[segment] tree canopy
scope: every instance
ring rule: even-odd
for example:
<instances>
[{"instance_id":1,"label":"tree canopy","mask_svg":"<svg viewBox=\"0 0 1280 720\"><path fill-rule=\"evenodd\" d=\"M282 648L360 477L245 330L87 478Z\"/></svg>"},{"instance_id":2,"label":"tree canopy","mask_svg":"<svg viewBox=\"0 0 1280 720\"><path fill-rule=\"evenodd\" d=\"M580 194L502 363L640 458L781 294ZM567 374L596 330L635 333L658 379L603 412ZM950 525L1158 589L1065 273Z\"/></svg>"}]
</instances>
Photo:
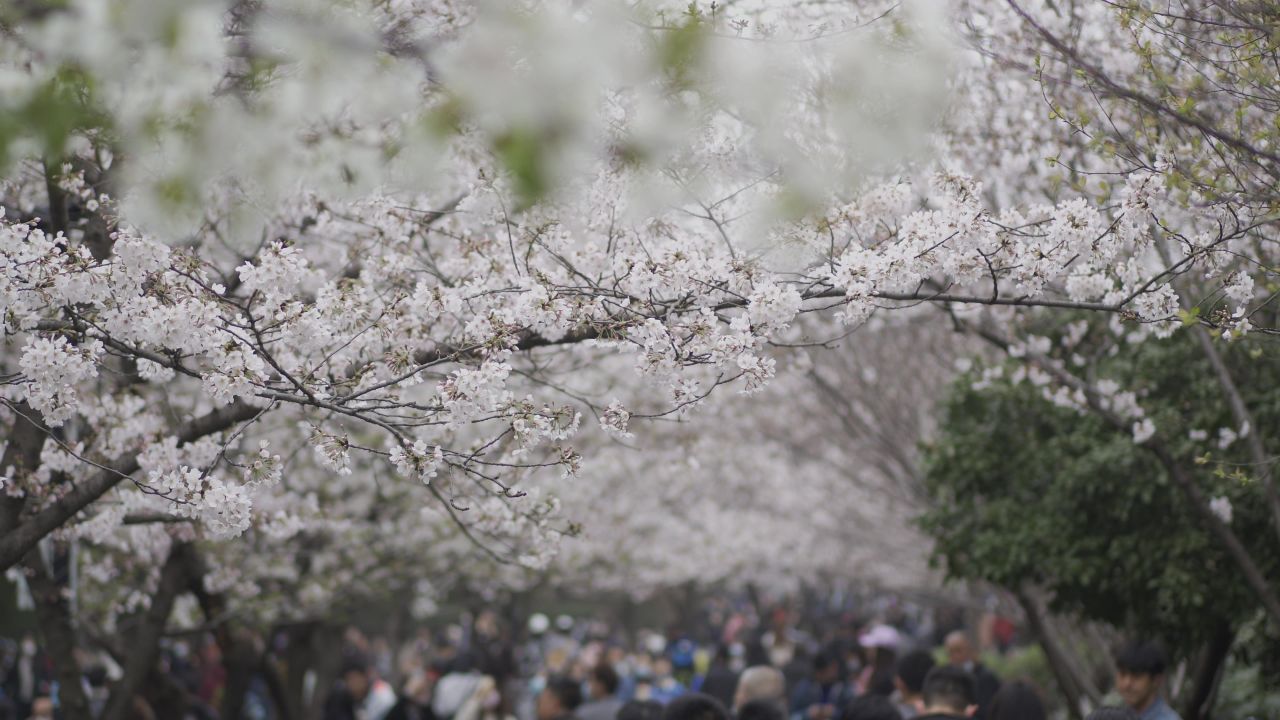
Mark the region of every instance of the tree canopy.
<instances>
[{"instance_id":1,"label":"tree canopy","mask_svg":"<svg viewBox=\"0 0 1280 720\"><path fill-rule=\"evenodd\" d=\"M935 556L951 577L990 582L1016 591L1030 587L1049 591L1054 608L1166 639L1182 652L1192 652L1209 640L1218 622L1237 629L1256 621L1257 604L1240 573L1178 491L1157 459L1097 416L1055 403L1047 387L1014 368L998 364L971 371L956 381L943 405L939 433L925 450L926 483L932 502L921 523L936 541ZM1095 370L1135 390L1145 410L1194 469L1195 481L1270 576L1280 571L1280 557L1269 531L1270 519L1257 481L1207 360L1186 333L1132 345L1107 343L1105 334L1078 324L1045 334L1053 343L1083 355L1100 356ZM1259 426L1248 430L1271 437L1280 422L1280 362L1265 340L1233 343L1223 355L1242 383Z\"/></svg>"}]
</instances>

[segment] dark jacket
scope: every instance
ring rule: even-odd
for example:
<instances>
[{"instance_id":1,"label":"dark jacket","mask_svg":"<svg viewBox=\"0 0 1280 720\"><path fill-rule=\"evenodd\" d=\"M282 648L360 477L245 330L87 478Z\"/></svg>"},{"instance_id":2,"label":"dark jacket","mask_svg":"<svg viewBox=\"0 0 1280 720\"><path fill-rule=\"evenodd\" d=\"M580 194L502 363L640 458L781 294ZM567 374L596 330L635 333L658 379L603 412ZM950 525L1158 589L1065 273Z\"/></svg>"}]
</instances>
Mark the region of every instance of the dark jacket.
<instances>
[{"instance_id":1,"label":"dark jacket","mask_svg":"<svg viewBox=\"0 0 1280 720\"><path fill-rule=\"evenodd\" d=\"M814 705L828 704L834 706L834 718L839 719L845 708L852 700L856 694L851 684L838 682L823 686L809 677L799 682L791 697L791 714L793 718L799 715L799 720L807 720L807 710Z\"/></svg>"},{"instance_id":2,"label":"dark jacket","mask_svg":"<svg viewBox=\"0 0 1280 720\"><path fill-rule=\"evenodd\" d=\"M728 668L721 665L713 665L708 671L700 687L699 691L716 698L727 708L732 707L738 681L738 674Z\"/></svg>"},{"instance_id":3,"label":"dark jacket","mask_svg":"<svg viewBox=\"0 0 1280 720\"><path fill-rule=\"evenodd\" d=\"M991 703L1001 684L999 678L981 663L975 663L971 671L975 681L974 686L978 709L974 716L978 720L985 720L988 716Z\"/></svg>"},{"instance_id":4,"label":"dark jacket","mask_svg":"<svg viewBox=\"0 0 1280 720\"><path fill-rule=\"evenodd\" d=\"M343 687L339 687L330 693L325 702L323 714L323 720L357 720L356 709L357 704L353 696Z\"/></svg>"},{"instance_id":5,"label":"dark jacket","mask_svg":"<svg viewBox=\"0 0 1280 720\"><path fill-rule=\"evenodd\" d=\"M420 704L405 696L400 696L395 706L389 711L383 720L436 720L430 704Z\"/></svg>"}]
</instances>

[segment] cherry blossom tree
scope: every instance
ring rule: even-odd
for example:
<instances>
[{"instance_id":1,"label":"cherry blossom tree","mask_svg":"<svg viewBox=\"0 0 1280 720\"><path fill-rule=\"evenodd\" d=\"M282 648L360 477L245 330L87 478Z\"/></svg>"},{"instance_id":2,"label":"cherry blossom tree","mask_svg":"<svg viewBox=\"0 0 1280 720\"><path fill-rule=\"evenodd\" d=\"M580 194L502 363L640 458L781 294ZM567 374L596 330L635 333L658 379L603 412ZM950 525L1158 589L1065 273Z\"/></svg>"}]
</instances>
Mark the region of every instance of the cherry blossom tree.
<instances>
[{"instance_id":1,"label":"cherry blossom tree","mask_svg":"<svg viewBox=\"0 0 1280 720\"><path fill-rule=\"evenodd\" d=\"M0 464L0 564L55 582L35 548L43 538L138 543L153 588L164 588L166 559L190 540L288 543L315 523L339 546L358 537L327 527L393 504L435 508L401 549L445 531L526 567L544 566L567 527L551 488L590 465L589 449L640 471L651 456L668 488L693 491L675 448L632 456L594 436L624 437L640 421L694 414L718 388L761 393L805 313L826 342L880 315L936 304L953 324L1024 360L1059 401L1098 413L1156 454L1230 553L1271 617L1280 622L1276 593L1187 475L1132 391L1104 383L1024 329L1028 318L1063 308L1097 313L1127 342L1191 331L1212 359L1216 344L1248 332L1272 334L1274 171L1268 62L1276 53L1265 7L1175 11L1143 4L963 2L955 8L960 41L945 32L947 12L918 4L632 3L273 0L269 2L114 2L23 3L0 13L0 146L8 167L0 200L0 373L5 444ZM1231 374L1217 362L1220 384L1257 462L1260 486L1280 531L1280 509L1265 448ZM742 486L740 514L796 483ZM793 491L800 506L826 492L817 482Z\"/></svg>"}]
</instances>

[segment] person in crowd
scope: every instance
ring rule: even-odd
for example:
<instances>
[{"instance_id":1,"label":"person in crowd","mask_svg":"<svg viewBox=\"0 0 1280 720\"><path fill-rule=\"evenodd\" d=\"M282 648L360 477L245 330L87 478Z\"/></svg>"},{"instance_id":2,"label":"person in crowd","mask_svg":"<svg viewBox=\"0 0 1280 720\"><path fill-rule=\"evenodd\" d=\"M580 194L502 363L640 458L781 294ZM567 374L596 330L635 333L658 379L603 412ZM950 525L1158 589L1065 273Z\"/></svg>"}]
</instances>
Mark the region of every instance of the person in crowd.
<instances>
[{"instance_id":1,"label":"person in crowd","mask_svg":"<svg viewBox=\"0 0 1280 720\"><path fill-rule=\"evenodd\" d=\"M371 692L373 681L371 665L365 656L352 652L344 658L338 682L326 700L323 713L324 720L359 720L359 711Z\"/></svg>"},{"instance_id":2,"label":"person in crowd","mask_svg":"<svg viewBox=\"0 0 1280 720\"><path fill-rule=\"evenodd\" d=\"M325 700L324 711L324 720L383 720L396 704L396 694L384 680L379 678L367 657L361 653L352 653L343 660L341 680Z\"/></svg>"},{"instance_id":3,"label":"person in crowd","mask_svg":"<svg viewBox=\"0 0 1280 720\"><path fill-rule=\"evenodd\" d=\"M1133 710L1140 720L1180 720L1179 716L1166 702L1162 696L1165 672L1168 663L1167 656L1162 646L1158 642L1137 640L1124 645L1115 656L1116 672L1115 686L1117 692L1129 708Z\"/></svg>"},{"instance_id":4,"label":"person in crowd","mask_svg":"<svg viewBox=\"0 0 1280 720\"><path fill-rule=\"evenodd\" d=\"M793 720L835 720L851 700L854 694L852 687L843 680L843 674L837 658L829 652L824 651L816 654L813 661L813 671L812 676L801 681L792 693L790 710Z\"/></svg>"},{"instance_id":5,"label":"person in crowd","mask_svg":"<svg viewBox=\"0 0 1280 720\"><path fill-rule=\"evenodd\" d=\"M536 706L536 720L568 720L576 717L574 713L582 702L582 694L580 684L567 677L558 675L547 678L545 687L539 695Z\"/></svg>"},{"instance_id":6,"label":"person in crowd","mask_svg":"<svg viewBox=\"0 0 1280 720\"><path fill-rule=\"evenodd\" d=\"M1139 720L1138 715L1127 707L1119 707L1105 706L1096 709L1087 716L1086 720Z\"/></svg>"},{"instance_id":7,"label":"person in crowd","mask_svg":"<svg viewBox=\"0 0 1280 720\"><path fill-rule=\"evenodd\" d=\"M663 713L662 720L731 720L728 710L716 699L703 693L688 693L674 699L666 705Z\"/></svg>"},{"instance_id":8,"label":"person in crowd","mask_svg":"<svg viewBox=\"0 0 1280 720\"><path fill-rule=\"evenodd\" d=\"M935 667L926 676L922 692L923 707L916 720L954 720L958 718L973 717L977 709L974 678L962 668L951 665Z\"/></svg>"},{"instance_id":9,"label":"person in crowd","mask_svg":"<svg viewBox=\"0 0 1280 720\"><path fill-rule=\"evenodd\" d=\"M197 696L206 707L214 707L226 684L226 672L222 660L220 648L212 637L204 637L196 657L196 662L198 677Z\"/></svg>"},{"instance_id":10,"label":"person in crowd","mask_svg":"<svg viewBox=\"0 0 1280 720\"><path fill-rule=\"evenodd\" d=\"M755 701L763 701L775 703L784 714L786 709L785 688L785 679L782 673L775 668L767 665L758 665L746 668L740 678L734 695L733 706L734 712L739 712L745 704Z\"/></svg>"},{"instance_id":11,"label":"person in crowd","mask_svg":"<svg viewBox=\"0 0 1280 720\"><path fill-rule=\"evenodd\" d=\"M903 720L902 716L893 702L886 696L882 694L866 694L852 701L845 709L840 720Z\"/></svg>"},{"instance_id":12,"label":"person in crowd","mask_svg":"<svg viewBox=\"0 0 1280 720\"><path fill-rule=\"evenodd\" d=\"M973 677L977 708L975 716L979 720L986 720L990 704L1000 686L1000 679L981 663L976 650L968 635L962 631L954 631L946 636L944 644L949 663L953 666L964 670Z\"/></svg>"},{"instance_id":13,"label":"person in crowd","mask_svg":"<svg viewBox=\"0 0 1280 720\"><path fill-rule=\"evenodd\" d=\"M22 636L14 663L6 678L6 693L13 699L18 717L24 718L31 714L36 698L48 693L52 678L51 667L47 657L40 650L33 636L28 632Z\"/></svg>"},{"instance_id":14,"label":"person in crowd","mask_svg":"<svg viewBox=\"0 0 1280 720\"><path fill-rule=\"evenodd\" d=\"M473 626L471 645L477 655L477 664L484 673L492 677L499 688L504 687L516 674L518 669L513 647L508 634L504 630L499 621L498 615L493 610L483 609L478 612Z\"/></svg>"},{"instance_id":15,"label":"person in crowd","mask_svg":"<svg viewBox=\"0 0 1280 720\"><path fill-rule=\"evenodd\" d=\"M384 720L435 720L430 703L433 683L429 674L424 670L420 668L413 671L404 685L403 692L399 697L395 705L388 713Z\"/></svg>"},{"instance_id":16,"label":"person in crowd","mask_svg":"<svg viewBox=\"0 0 1280 720\"><path fill-rule=\"evenodd\" d=\"M695 677L695 657L697 653L697 646L693 641L687 638L682 638L671 644L667 656L672 665L672 675L682 687L692 688Z\"/></svg>"},{"instance_id":17,"label":"person in crowd","mask_svg":"<svg viewBox=\"0 0 1280 720\"><path fill-rule=\"evenodd\" d=\"M871 650L872 656L871 665L864 670L865 674L861 687L862 693L881 695L889 698L895 691L896 687L894 681L896 673L896 650L886 647L876 647Z\"/></svg>"},{"instance_id":18,"label":"person in crowd","mask_svg":"<svg viewBox=\"0 0 1280 720\"><path fill-rule=\"evenodd\" d=\"M664 704L668 703L686 692L686 687L674 676L674 667L672 661L664 656L657 656L652 663L653 673L650 698Z\"/></svg>"},{"instance_id":19,"label":"person in crowd","mask_svg":"<svg viewBox=\"0 0 1280 720\"><path fill-rule=\"evenodd\" d=\"M1047 712L1039 692L1029 683L1022 681L1014 681L1003 684L992 700L988 716L989 720L1047 720Z\"/></svg>"},{"instance_id":20,"label":"person in crowd","mask_svg":"<svg viewBox=\"0 0 1280 720\"><path fill-rule=\"evenodd\" d=\"M900 633L890 625L876 624L866 631L859 639L859 646L864 649L866 659L856 681L856 690L858 694L872 693L888 696L894 692L894 682L897 648L901 641Z\"/></svg>"},{"instance_id":21,"label":"person in crowd","mask_svg":"<svg viewBox=\"0 0 1280 720\"><path fill-rule=\"evenodd\" d=\"M386 716L395 705L398 698L390 683L383 679L370 661L370 688L361 707L362 715L362 720L385 720ZM264 699L267 691L263 686L264 705L270 702Z\"/></svg>"},{"instance_id":22,"label":"person in crowd","mask_svg":"<svg viewBox=\"0 0 1280 720\"><path fill-rule=\"evenodd\" d=\"M437 720L452 720L462 706L475 695L483 676L475 666L475 658L470 653L458 652L450 662L446 672L436 683L432 699L432 710Z\"/></svg>"},{"instance_id":23,"label":"person in crowd","mask_svg":"<svg viewBox=\"0 0 1280 720\"><path fill-rule=\"evenodd\" d=\"M47 696L39 696L33 699L29 720L54 720L55 716L54 711L54 705L52 699Z\"/></svg>"},{"instance_id":24,"label":"person in crowd","mask_svg":"<svg viewBox=\"0 0 1280 720\"><path fill-rule=\"evenodd\" d=\"M581 705L575 714L579 720L614 720L623 703L617 696L620 680L618 675L612 666L605 662L600 662L591 669L588 679L588 701Z\"/></svg>"},{"instance_id":25,"label":"person in crowd","mask_svg":"<svg viewBox=\"0 0 1280 720\"><path fill-rule=\"evenodd\" d=\"M714 697L727 707L733 706L738 680L738 674L731 667L732 659L730 649L727 645L718 645L716 653L702 681L695 689L699 691Z\"/></svg>"},{"instance_id":26,"label":"person in crowd","mask_svg":"<svg viewBox=\"0 0 1280 720\"><path fill-rule=\"evenodd\" d=\"M782 668L788 666L795 658L799 643L798 635L790 624L790 619L786 609L782 607L775 607L770 614L770 629L763 633L760 638L761 644L768 655L768 663L776 667Z\"/></svg>"},{"instance_id":27,"label":"person in crowd","mask_svg":"<svg viewBox=\"0 0 1280 720\"><path fill-rule=\"evenodd\" d=\"M787 720L787 713L779 700L759 699L746 702L736 709L734 716L736 720Z\"/></svg>"},{"instance_id":28,"label":"person in crowd","mask_svg":"<svg viewBox=\"0 0 1280 720\"><path fill-rule=\"evenodd\" d=\"M664 709L660 703L652 700L632 700L623 704L616 715L616 720L661 720Z\"/></svg>"},{"instance_id":29,"label":"person in crowd","mask_svg":"<svg viewBox=\"0 0 1280 720\"><path fill-rule=\"evenodd\" d=\"M896 664L894 682L896 690L895 705L904 719L914 718L920 711L923 702L922 695L925 678L936 664L931 653L923 650L917 650L903 656Z\"/></svg>"},{"instance_id":30,"label":"person in crowd","mask_svg":"<svg viewBox=\"0 0 1280 720\"><path fill-rule=\"evenodd\" d=\"M472 694L459 708L454 716L454 720L504 720L502 697L494 677L486 674L481 676Z\"/></svg>"}]
</instances>

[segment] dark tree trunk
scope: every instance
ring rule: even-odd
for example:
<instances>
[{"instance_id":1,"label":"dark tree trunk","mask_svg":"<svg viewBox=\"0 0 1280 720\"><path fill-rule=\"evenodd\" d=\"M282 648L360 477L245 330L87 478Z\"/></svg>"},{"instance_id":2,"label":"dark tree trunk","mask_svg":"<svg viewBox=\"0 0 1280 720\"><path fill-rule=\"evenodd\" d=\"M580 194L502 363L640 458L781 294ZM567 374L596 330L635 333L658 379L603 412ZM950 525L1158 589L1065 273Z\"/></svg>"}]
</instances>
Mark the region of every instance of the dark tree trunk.
<instances>
[{"instance_id":1,"label":"dark tree trunk","mask_svg":"<svg viewBox=\"0 0 1280 720\"><path fill-rule=\"evenodd\" d=\"M307 709L307 699L305 695L305 683L306 675L316 654L313 645L313 639L316 632L316 623L309 622L291 625L286 629L288 640L285 658L286 673L285 680L285 697L293 717L310 717L302 712Z\"/></svg>"},{"instance_id":2,"label":"dark tree trunk","mask_svg":"<svg viewBox=\"0 0 1280 720\"><path fill-rule=\"evenodd\" d=\"M220 712L222 718L239 718L253 673L257 668L260 653L255 649L253 640L246 630L236 627L230 622L226 598L220 594L209 592L204 585L206 566L202 557L193 547L187 559L187 572L188 588L196 597L206 621L211 628L222 657L222 662L226 678Z\"/></svg>"},{"instance_id":3,"label":"dark tree trunk","mask_svg":"<svg viewBox=\"0 0 1280 720\"><path fill-rule=\"evenodd\" d=\"M26 577L34 598L36 615L46 650L54 661L55 677L59 685L59 698L63 720L92 720L90 706L81 682L81 671L76 657L77 641L65 579L49 572L37 548L24 556L23 563L26 569ZM66 553L66 548L57 548L54 553Z\"/></svg>"},{"instance_id":4,"label":"dark tree trunk","mask_svg":"<svg viewBox=\"0 0 1280 720\"><path fill-rule=\"evenodd\" d=\"M1100 695L1087 678L1079 677L1077 664L1072 662L1069 656L1071 652L1052 626L1047 616L1047 612L1036 597L1030 591L1019 591L1017 597L1027 618L1032 631L1043 650L1051 670L1064 696L1068 702L1068 710L1073 718L1082 718L1081 709L1084 700L1088 700L1093 706L1100 705Z\"/></svg>"},{"instance_id":5,"label":"dark tree trunk","mask_svg":"<svg viewBox=\"0 0 1280 720\"><path fill-rule=\"evenodd\" d=\"M272 703L276 711L275 716L277 720L293 720L298 717L287 692L285 681L276 662L275 662L269 651L261 656L260 663L260 668L265 679Z\"/></svg>"},{"instance_id":6,"label":"dark tree trunk","mask_svg":"<svg viewBox=\"0 0 1280 720\"><path fill-rule=\"evenodd\" d=\"M9 429L5 450L0 460L0 469L12 468L15 479L33 472L39 467L41 453L48 434L38 413L23 401L13 405L14 419L13 424ZM13 497L0 492L0 536L7 535L18 526L22 510L25 504L25 496Z\"/></svg>"},{"instance_id":7,"label":"dark tree trunk","mask_svg":"<svg viewBox=\"0 0 1280 720\"><path fill-rule=\"evenodd\" d=\"M258 671L261 654L254 637L247 629L224 622L214 634L221 651L226 678L226 683L221 708L221 718L237 718L241 717L254 672Z\"/></svg>"},{"instance_id":8,"label":"dark tree trunk","mask_svg":"<svg viewBox=\"0 0 1280 720\"><path fill-rule=\"evenodd\" d=\"M1213 634L1200 655L1193 671L1191 691L1182 704L1182 717L1186 720L1208 720L1211 716L1212 703L1234 638L1234 632L1227 622L1219 622L1214 629Z\"/></svg>"},{"instance_id":9,"label":"dark tree trunk","mask_svg":"<svg viewBox=\"0 0 1280 720\"><path fill-rule=\"evenodd\" d=\"M140 694L151 708L156 718L184 718L195 704L193 696L169 674L160 671L158 667L153 665L141 690Z\"/></svg>"},{"instance_id":10,"label":"dark tree trunk","mask_svg":"<svg viewBox=\"0 0 1280 720\"><path fill-rule=\"evenodd\" d=\"M315 674L315 690L306 706L307 712L303 717L314 718L322 716L324 702L339 673L341 666L343 644L341 627L320 623L313 635L312 647L316 650L311 667Z\"/></svg>"},{"instance_id":11,"label":"dark tree trunk","mask_svg":"<svg viewBox=\"0 0 1280 720\"><path fill-rule=\"evenodd\" d=\"M162 569L159 584L148 609L127 642L128 652L123 674L112 690L100 720L122 720L129 715L135 695L143 688L152 672L159 654L159 643L168 621L175 599L186 587L187 555L191 552L189 544L175 542Z\"/></svg>"}]
</instances>

